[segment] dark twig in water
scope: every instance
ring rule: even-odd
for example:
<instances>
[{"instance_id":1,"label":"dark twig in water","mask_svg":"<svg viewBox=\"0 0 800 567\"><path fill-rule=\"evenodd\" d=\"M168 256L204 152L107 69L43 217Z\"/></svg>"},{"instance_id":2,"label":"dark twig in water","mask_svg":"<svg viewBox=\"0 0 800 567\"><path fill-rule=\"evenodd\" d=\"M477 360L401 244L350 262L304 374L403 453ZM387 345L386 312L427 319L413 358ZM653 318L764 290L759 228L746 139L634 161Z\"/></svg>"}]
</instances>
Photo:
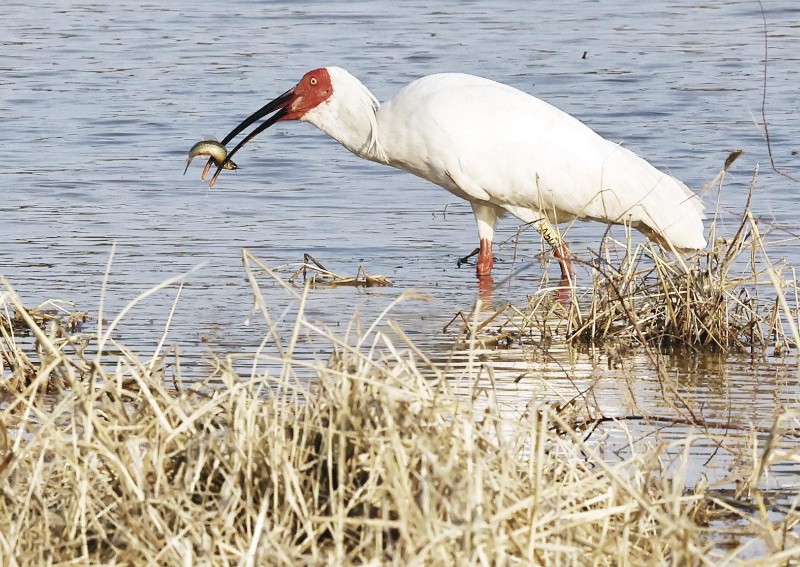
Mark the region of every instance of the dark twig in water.
<instances>
[{"instance_id":1,"label":"dark twig in water","mask_svg":"<svg viewBox=\"0 0 800 567\"><path fill-rule=\"evenodd\" d=\"M767 70L768 68L768 31L765 11L761 0L758 0L763 23L764 39L764 57L763 74L762 97L761 113L766 143L771 166L774 171L784 177L796 182L800 182L799 179L777 168L773 155L766 113Z\"/></svg>"},{"instance_id":2,"label":"dark twig in water","mask_svg":"<svg viewBox=\"0 0 800 567\"><path fill-rule=\"evenodd\" d=\"M614 423L624 421L630 422L634 421L665 424L671 426L691 426L700 427L705 430L714 429L727 431L754 432L766 434L774 433L777 425L773 424L767 426L757 425L750 422L734 423L729 420L718 420L694 417L690 419L678 417L670 417L642 414L631 414L618 416L602 416L591 421L592 431L598 426L605 423ZM781 429L780 435L789 438L800 438L800 430L793 430Z\"/></svg>"}]
</instances>

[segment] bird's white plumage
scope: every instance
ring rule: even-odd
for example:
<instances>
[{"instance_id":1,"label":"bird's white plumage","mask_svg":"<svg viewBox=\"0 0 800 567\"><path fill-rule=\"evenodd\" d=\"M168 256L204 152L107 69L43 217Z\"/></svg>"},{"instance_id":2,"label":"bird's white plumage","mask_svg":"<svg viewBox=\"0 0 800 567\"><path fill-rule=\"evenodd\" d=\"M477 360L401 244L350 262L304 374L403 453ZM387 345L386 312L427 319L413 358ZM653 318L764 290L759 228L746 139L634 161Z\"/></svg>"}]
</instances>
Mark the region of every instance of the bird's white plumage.
<instances>
[{"instance_id":1,"label":"bird's white plumage","mask_svg":"<svg viewBox=\"0 0 800 567\"><path fill-rule=\"evenodd\" d=\"M472 202L479 224L493 225L495 215L508 212L529 223L545 216L555 223L578 218L614 223L629 222L650 237L679 249L700 249L704 246L702 201L680 181L662 172L629 150L607 140L576 119L553 106L515 88L476 76L449 73L427 76L409 84L382 107L361 82L341 68L328 68L334 95L301 118L324 130L353 152L365 158L395 166L429 180Z\"/></svg>"}]
</instances>

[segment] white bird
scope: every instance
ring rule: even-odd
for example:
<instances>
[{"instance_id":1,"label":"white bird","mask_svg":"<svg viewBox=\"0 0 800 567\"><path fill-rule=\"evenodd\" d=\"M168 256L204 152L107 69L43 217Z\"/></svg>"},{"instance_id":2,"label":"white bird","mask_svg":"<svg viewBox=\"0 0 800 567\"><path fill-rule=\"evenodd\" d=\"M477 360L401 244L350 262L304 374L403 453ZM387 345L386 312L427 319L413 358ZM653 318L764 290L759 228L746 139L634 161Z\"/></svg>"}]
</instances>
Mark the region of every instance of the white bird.
<instances>
[{"instance_id":1,"label":"white bird","mask_svg":"<svg viewBox=\"0 0 800 567\"><path fill-rule=\"evenodd\" d=\"M575 118L553 106L518 89L480 77L454 73L435 74L413 81L383 106L359 80L342 68L330 67L308 71L298 84L245 119L221 142L224 146L255 121L273 114L247 136L230 152L211 180L212 186L224 165L249 140L279 120L297 120L312 123L359 157L399 168L430 181L470 202L477 222L481 248L476 268L479 277L490 276L493 264L492 243L496 220L507 212L535 227L553 247L565 280L572 276L568 247L552 224L580 218L616 224L628 223L662 245L675 250L692 250L705 248L702 201L680 181L660 171L629 150L607 140Z\"/></svg>"}]
</instances>

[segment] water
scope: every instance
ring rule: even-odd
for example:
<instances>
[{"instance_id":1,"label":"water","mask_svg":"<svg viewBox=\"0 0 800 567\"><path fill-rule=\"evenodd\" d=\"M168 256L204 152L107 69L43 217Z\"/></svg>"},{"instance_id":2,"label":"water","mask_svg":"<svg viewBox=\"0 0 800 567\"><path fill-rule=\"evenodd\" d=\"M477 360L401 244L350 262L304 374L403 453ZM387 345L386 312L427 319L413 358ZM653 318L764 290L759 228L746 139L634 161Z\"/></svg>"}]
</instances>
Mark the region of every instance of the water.
<instances>
[{"instance_id":1,"label":"water","mask_svg":"<svg viewBox=\"0 0 800 567\"><path fill-rule=\"evenodd\" d=\"M70 2L8 3L0 45L0 112L6 157L0 165L0 270L29 305L54 297L76 301L79 308L96 313L113 243L116 247L104 296L107 319L140 293L168 278L201 266L186 279L168 341L182 345L186 362L198 361L207 352L254 352L264 328L247 324L253 300L241 266L241 250L246 247L270 266L298 263L307 251L339 273L354 274L360 264L395 281L394 288L315 290L309 299L309 317L329 326L345 325L355 312L367 322L403 291L417 288L431 300L402 302L393 315L422 346L446 354L453 339L441 330L456 311L470 309L478 292L472 267L456 269L456 259L473 249L478 239L468 204L411 175L359 160L307 124L279 124L250 144L237 158L241 171L225 174L211 192L199 182L199 163L182 176L187 148L208 135L221 137L244 117L294 84L306 70L328 64L346 67L385 101L413 78L440 71L470 72L512 84L570 112L610 139L620 141L696 189L714 177L731 149L747 150L727 178L721 199L722 231L733 231L756 164L761 165L754 211L777 226L776 239L800 226L795 194L799 186L771 171L762 123L764 36L758 3L751 0L699 3L692 0L606 2L569 0L554 8L552 3L237 2L228 4L177 1L167 6L129 1L108 6ZM800 7L790 0L765 2L769 42L766 106L774 160L785 172L800 176L800 115L796 111L800 66ZM796 409L797 386L775 378L780 373L745 363L689 372L685 392L712 401L724 390L743 420L769 422L776 406ZM176 292L174 286L145 300L126 317L117 336L147 356L159 339ZM537 286L543 267L535 261L509 283L495 288L494 302L522 302ZM612 370L600 380L602 404L621 413L627 384ZM579 254L597 246L605 227L579 223L570 231L572 249ZM575 391L558 367L527 365L526 372L551 372L545 391ZM539 395L541 381L507 382L510 403ZM634 388L647 408L658 404L658 387L646 370ZM512 273L513 245L498 249L497 281ZM280 307L288 297L276 284L266 284L263 291L267 301ZM567 365L575 380L589 380L597 365L585 360L582 366ZM541 250L538 240L528 233L518 252L528 257ZM513 237L516 224L508 218L501 225L497 242ZM775 250L797 265L797 246L787 245ZM781 477L787 484L798 477L796 465ZM512 365L526 364L525 354L517 354ZM305 356L325 356L309 346ZM633 375L643 366L632 360ZM673 438L688 435L679 427Z\"/></svg>"}]
</instances>

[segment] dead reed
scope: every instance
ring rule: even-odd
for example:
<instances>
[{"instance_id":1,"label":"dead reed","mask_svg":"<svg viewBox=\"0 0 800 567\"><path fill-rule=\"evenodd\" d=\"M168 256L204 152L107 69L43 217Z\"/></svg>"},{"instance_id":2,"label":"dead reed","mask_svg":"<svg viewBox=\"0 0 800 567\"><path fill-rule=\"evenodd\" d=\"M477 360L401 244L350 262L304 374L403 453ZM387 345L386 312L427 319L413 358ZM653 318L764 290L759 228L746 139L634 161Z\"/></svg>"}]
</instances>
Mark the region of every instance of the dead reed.
<instances>
[{"instance_id":1,"label":"dead reed","mask_svg":"<svg viewBox=\"0 0 800 567\"><path fill-rule=\"evenodd\" d=\"M175 380L170 388L164 369L117 344L114 353L63 348L61 318L40 327L5 281L3 305L18 312L38 345L26 345L4 334L4 348L12 352L2 373L5 395L0 410L0 554L7 565L83 563L158 564L410 564L415 565L496 564L667 564L700 565L735 560L746 542L726 551L715 547L707 527L721 505L753 527L745 533L769 544L770 553L781 561L800 556L796 537L786 527L732 508L701 488L686 493L681 472L666 474L663 447L633 452L629 458L610 464L579 431L565 410L544 404L531 406L521 415L510 416L494 403L479 411L473 403L481 361L467 364L458 374L443 376L396 326L376 321L363 336L349 339L319 330L302 315L309 287L300 292L284 281L280 282L299 304L293 334L281 336L259 291L260 263L245 251L245 269L270 331L262 349L254 355L253 375L243 379L222 360L210 378L186 387ZM300 333L320 333L329 345L330 359L324 363L297 359L291 353ZM25 382L13 380L26 347L37 354L26 358L34 368ZM64 384L43 397L44 385L56 378ZM454 386L474 392L466 397L454 394ZM104 332L93 338L103 345Z\"/></svg>"},{"instance_id":2,"label":"dead reed","mask_svg":"<svg viewBox=\"0 0 800 567\"><path fill-rule=\"evenodd\" d=\"M0 374L4 379L2 387L17 390L35 378L42 360L48 356L42 351L43 345L42 337L56 349L84 349L88 343L88 339L78 333L88 317L87 313L76 310L73 303L57 300L50 300L32 308L28 308L21 304L11 305L7 302L0 303ZM28 340L33 342L33 348L27 351L18 346ZM54 385L55 381L48 380L43 382L45 390ZM4 368L10 368L10 373L6 375Z\"/></svg>"},{"instance_id":3,"label":"dead reed","mask_svg":"<svg viewBox=\"0 0 800 567\"><path fill-rule=\"evenodd\" d=\"M504 306L505 316L492 315L493 324L486 326L485 341L491 341L495 337L522 339L549 340L554 333L575 344L625 352L643 346L664 353L686 352L697 353L746 354L754 357L783 356L796 349L800 341L798 334L798 288L795 270L782 261L773 261L769 254L763 227L751 210L749 200L732 234L722 235L717 232L716 217L711 224L710 240L714 243L709 251L689 257L671 253L651 243L633 244L629 230L627 240L604 239L600 250L592 261L584 262L592 280L572 287L567 295L545 280L543 290L531 296L528 307L520 309ZM751 186L751 197L757 180L755 174ZM730 164L726 161L726 168L720 173L719 182Z\"/></svg>"},{"instance_id":4,"label":"dead reed","mask_svg":"<svg viewBox=\"0 0 800 567\"><path fill-rule=\"evenodd\" d=\"M343 286L366 287L383 287L392 285L392 281L383 276L371 276L363 266L359 266L356 276L352 277L343 276L330 271L311 255L306 253L302 264L289 279L289 283L295 283L302 276L303 283L308 282L311 287L339 287Z\"/></svg>"},{"instance_id":5,"label":"dead reed","mask_svg":"<svg viewBox=\"0 0 800 567\"><path fill-rule=\"evenodd\" d=\"M743 215L738 229L730 240L719 236L710 252L689 259L669 258L665 252L652 245L639 246L616 265L609 257L611 244L607 244L604 255L593 264L594 278L587 310L573 308L570 314L572 327L570 338L576 342L594 343L611 340L654 345L664 351L687 349L694 351L748 354L762 357L772 353L780 355L797 346L794 323L797 316L797 293L795 273L784 264L771 262L757 223L748 209ZM785 310L787 298L796 307Z\"/></svg>"}]
</instances>

